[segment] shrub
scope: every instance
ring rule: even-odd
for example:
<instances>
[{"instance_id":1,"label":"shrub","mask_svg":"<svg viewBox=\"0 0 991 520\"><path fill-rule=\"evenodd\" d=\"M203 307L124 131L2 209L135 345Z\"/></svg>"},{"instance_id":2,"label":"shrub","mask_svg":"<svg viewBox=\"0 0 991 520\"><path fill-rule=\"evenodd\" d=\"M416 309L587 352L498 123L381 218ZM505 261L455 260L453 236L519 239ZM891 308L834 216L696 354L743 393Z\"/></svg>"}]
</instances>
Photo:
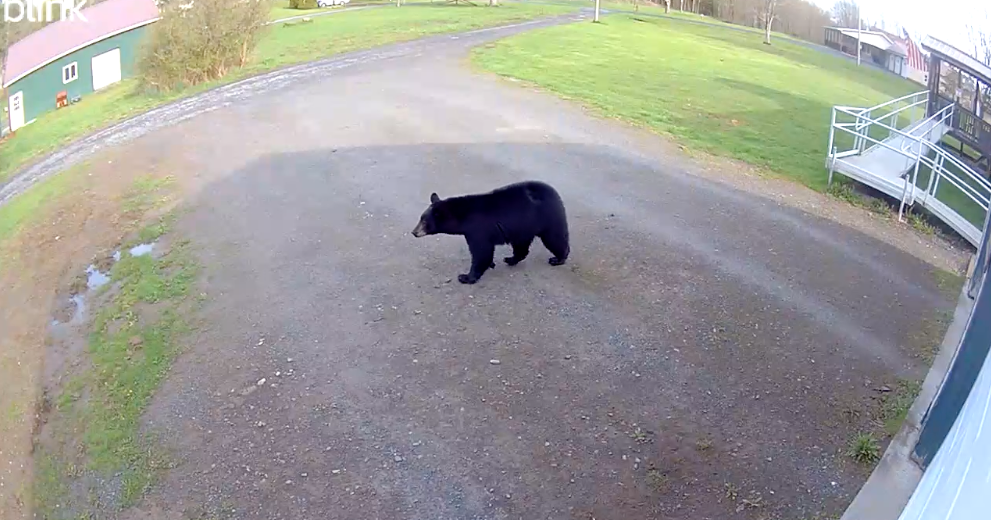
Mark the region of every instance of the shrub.
<instances>
[{"instance_id":1,"label":"shrub","mask_svg":"<svg viewBox=\"0 0 991 520\"><path fill-rule=\"evenodd\" d=\"M289 7L293 9L315 9L318 7L317 0L289 0Z\"/></svg>"},{"instance_id":2,"label":"shrub","mask_svg":"<svg viewBox=\"0 0 991 520\"><path fill-rule=\"evenodd\" d=\"M881 456L880 448L877 441L871 433L860 433L850 444L848 455L858 462L866 464L876 464L879 460Z\"/></svg>"},{"instance_id":3,"label":"shrub","mask_svg":"<svg viewBox=\"0 0 991 520\"><path fill-rule=\"evenodd\" d=\"M144 48L138 65L141 82L146 89L166 92L222 78L230 71L245 65L263 32L271 10L271 0L191 0L187 3L177 0L161 7L162 19L152 26L149 42Z\"/></svg>"}]
</instances>

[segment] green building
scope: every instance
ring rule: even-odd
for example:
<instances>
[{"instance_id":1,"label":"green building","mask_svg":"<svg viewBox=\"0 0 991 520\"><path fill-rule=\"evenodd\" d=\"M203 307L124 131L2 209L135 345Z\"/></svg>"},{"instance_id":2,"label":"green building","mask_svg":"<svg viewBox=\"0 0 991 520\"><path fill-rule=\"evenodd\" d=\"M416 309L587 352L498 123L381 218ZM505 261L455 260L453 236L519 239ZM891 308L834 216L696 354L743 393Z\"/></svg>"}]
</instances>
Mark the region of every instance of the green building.
<instances>
[{"instance_id":1,"label":"green building","mask_svg":"<svg viewBox=\"0 0 991 520\"><path fill-rule=\"evenodd\" d=\"M79 11L77 15L67 13L62 20L48 25L12 45L8 51L3 79L3 86L7 95L8 121L11 132L31 123L41 115L81 99L92 93L114 84L134 74L140 45L150 25L159 19L160 13L154 0L107 0Z\"/></svg>"}]
</instances>

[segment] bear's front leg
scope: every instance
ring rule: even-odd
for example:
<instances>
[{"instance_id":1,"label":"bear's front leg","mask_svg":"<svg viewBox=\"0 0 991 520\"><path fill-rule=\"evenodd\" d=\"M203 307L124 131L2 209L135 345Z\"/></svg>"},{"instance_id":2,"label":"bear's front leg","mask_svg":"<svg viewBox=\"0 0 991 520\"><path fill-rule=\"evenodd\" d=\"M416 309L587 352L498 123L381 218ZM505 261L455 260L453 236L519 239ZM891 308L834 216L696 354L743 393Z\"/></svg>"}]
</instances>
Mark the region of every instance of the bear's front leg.
<instances>
[{"instance_id":1,"label":"bear's front leg","mask_svg":"<svg viewBox=\"0 0 991 520\"><path fill-rule=\"evenodd\" d=\"M494 268L494 244L485 241L469 239L466 237L472 258L471 268L468 274L459 274L458 279L461 284L475 284L487 269Z\"/></svg>"}]
</instances>

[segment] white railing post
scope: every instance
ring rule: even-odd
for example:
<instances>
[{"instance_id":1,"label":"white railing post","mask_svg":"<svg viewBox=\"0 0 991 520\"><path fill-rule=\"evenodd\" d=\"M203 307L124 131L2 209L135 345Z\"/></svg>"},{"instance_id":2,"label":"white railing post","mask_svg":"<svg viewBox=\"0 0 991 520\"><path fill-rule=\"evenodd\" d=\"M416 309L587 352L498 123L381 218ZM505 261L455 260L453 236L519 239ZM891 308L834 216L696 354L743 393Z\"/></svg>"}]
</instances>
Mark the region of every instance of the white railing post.
<instances>
[{"instance_id":1,"label":"white railing post","mask_svg":"<svg viewBox=\"0 0 991 520\"><path fill-rule=\"evenodd\" d=\"M899 222L904 222L903 216L904 212L904 208L906 204L906 193L908 189L908 179L909 175L907 171L903 176L905 181L899 207L899 211L898 218Z\"/></svg>"},{"instance_id":2,"label":"white railing post","mask_svg":"<svg viewBox=\"0 0 991 520\"><path fill-rule=\"evenodd\" d=\"M862 121L859 117L857 121L861 123L858 127L858 135L860 138L860 142L858 148L859 153L863 154L866 145L867 139L864 137L869 137L869 130L871 123L872 113L869 109L866 113L866 122L862 122ZM865 129L867 130L865 133Z\"/></svg>"},{"instance_id":3,"label":"white railing post","mask_svg":"<svg viewBox=\"0 0 991 520\"><path fill-rule=\"evenodd\" d=\"M853 126L854 130L853 134L854 140L853 146L852 150L857 150L859 153L860 145L860 117L861 113L857 112Z\"/></svg>"},{"instance_id":4,"label":"white railing post","mask_svg":"<svg viewBox=\"0 0 991 520\"><path fill-rule=\"evenodd\" d=\"M923 118L917 118L915 114L918 113L917 107L921 100L916 99L913 103L913 108L912 113L909 117L912 125ZM926 101L928 97L928 91L923 95L920 94L916 96L918 98L920 95L923 97L922 104ZM923 114L925 113L923 110Z\"/></svg>"},{"instance_id":5,"label":"white railing post","mask_svg":"<svg viewBox=\"0 0 991 520\"><path fill-rule=\"evenodd\" d=\"M928 200L929 195L935 198L934 184L936 180L942 173L944 157L941 153L937 153L937 158L934 162L927 184L927 187L925 191L924 205Z\"/></svg>"},{"instance_id":6,"label":"white railing post","mask_svg":"<svg viewBox=\"0 0 991 520\"><path fill-rule=\"evenodd\" d=\"M828 179L827 186L831 186L834 170L834 166L836 150L833 145L835 136L836 114L836 108L834 107L831 111L831 118L827 151L827 159Z\"/></svg>"},{"instance_id":7,"label":"white railing post","mask_svg":"<svg viewBox=\"0 0 991 520\"><path fill-rule=\"evenodd\" d=\"M922 164L922 140L920 139L917 145L917 149L915 153L915 171L912 175L912 201L915 202L915 187L918 186L919 180L919 165Z\"/></svg>"}]
</instances>

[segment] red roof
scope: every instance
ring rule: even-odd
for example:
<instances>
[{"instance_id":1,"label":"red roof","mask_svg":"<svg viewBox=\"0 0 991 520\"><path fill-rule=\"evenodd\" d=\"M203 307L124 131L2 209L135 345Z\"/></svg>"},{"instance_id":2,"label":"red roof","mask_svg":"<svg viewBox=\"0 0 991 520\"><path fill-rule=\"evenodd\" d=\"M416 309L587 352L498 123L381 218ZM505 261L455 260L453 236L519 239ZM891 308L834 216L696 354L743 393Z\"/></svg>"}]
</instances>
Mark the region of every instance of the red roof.
<instances>
[{"instance_id":1,"label":"red roof","mask_svg":"<svg viewBox=\"0 0 991 520\"><path fill-rule=\"evenodd\" d=\"M100 3L80 10L82 18L70 18L50 24L13 44L8 51L3 82L5 86L69 53L118 33L152 22L160 16L154 0L106 0Z\"/></svg>"}]
</instances>

